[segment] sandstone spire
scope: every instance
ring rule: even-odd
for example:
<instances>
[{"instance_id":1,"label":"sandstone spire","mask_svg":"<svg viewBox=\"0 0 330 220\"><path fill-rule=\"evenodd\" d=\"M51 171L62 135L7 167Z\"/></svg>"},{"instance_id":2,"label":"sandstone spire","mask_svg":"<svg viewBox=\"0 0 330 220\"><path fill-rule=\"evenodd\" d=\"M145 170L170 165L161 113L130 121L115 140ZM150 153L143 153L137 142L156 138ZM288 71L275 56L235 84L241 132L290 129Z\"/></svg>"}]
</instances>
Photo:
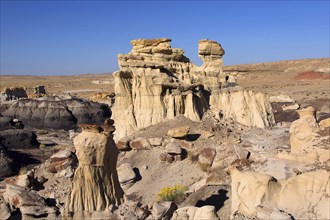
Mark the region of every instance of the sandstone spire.
<instances>
[{"instance_id":1,"label":"sandstone spire","mask_svg":"<svg viewBox=\"0 0 330 220\"><path fill-rule=\"evenodd\" d=\"M84 125L82 133L75 137L74 144L79 162L79 165L75 173L72 185L72 190L68 197L68 202L66 208L69 213L80 216L87 217L94 211L107 211L108 207L111 205L119 206L123 201L123 192L120 186L116 168L118 151L113 140L112 134L113 130L109 132L108 125L104 128L93 125Z\"/></svg>"}]
</instances>

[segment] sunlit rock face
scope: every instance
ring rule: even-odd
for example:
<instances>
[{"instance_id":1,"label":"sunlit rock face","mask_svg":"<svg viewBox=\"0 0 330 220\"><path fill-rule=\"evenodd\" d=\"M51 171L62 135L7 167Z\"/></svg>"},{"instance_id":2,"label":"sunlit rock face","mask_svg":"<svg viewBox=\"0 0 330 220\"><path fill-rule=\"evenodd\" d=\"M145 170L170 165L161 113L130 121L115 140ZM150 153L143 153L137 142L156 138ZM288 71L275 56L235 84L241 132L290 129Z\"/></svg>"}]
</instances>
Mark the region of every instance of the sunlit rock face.
<instances>
[{"instance_id":1,"label":"sunlit rock face","mask_svg":"<svg viewBox=\"0 0 330 220\"><path fill-rule=\"evenodd\" d=\"M201 120L206 111L211 107L214 114L219 115L221 102L219 98L222 88L228 87L227 78L223 71L223 62L222 57L225 53L221 45L215 41L207 40L200 40L198 46L198 54L204 63L200 66L195 66L188 58L184 56L184 51L179 48L172 48L170 44L171 40L167 38L160 38L158 39L139 39L131 41L132 49L128 54L118 54L118 61L120 70L114 73L116 98L113 109L113 118L116 122L116 133L115 140L130 134L135 130L159 123L177 116L182 115L194 121ZM268 126L274 122L269 122L266 116L262 116L262 122L252 123L247 121L247 125L259 126L261 127ZM267 105L265 112L264 110L262 114L272 114ZM254 107L251 108L247 107L246 110L254 110ZM246 120L238 120L244 124ZM264 105L263 100L259 105ZM234 119L239 118L234 115Z\"/></svg>"},{"instance_id":2,"label":"sunlit rock face","mask_svg":"<svg viewBox=\"0 0 330 220\"><path fill-rule=\"evenodd\" d=\"M72 189L67 199L66 211L78 218L89 218L93 212L102 212L107 211L110 205L118 207L123 201L124 194L118 180L118 176L116 168L117 162L118 151L113 140L112 133L108 131L109 129L95 125L83 125L82 130L84 131L74 138L74 144L79 165L75 172L72 184Z\"/></svg>"}]
</instances>

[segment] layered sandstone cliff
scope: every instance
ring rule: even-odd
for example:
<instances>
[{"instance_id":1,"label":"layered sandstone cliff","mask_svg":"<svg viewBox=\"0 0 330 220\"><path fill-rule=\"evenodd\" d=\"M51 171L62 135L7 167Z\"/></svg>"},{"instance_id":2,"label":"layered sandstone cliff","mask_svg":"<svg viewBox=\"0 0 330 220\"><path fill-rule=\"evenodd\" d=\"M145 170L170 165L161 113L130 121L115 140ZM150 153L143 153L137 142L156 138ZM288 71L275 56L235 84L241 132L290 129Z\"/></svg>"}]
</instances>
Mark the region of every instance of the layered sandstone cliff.
<instances>
[{"instance_id":1,"label":"layered sandstone cliff","mask_svg":"<svg viewBox=\"0 0 330 220\"><path fill-rule=\"evenodd\" d=\"M113 109L113 117L117 123L116 140L129 134L138 129L159 123L177 116L182 115L194 121L199 121L210 107L215 115L219 115L221 109L227 109L224 117L231 117L241 123L261 127L268 126L274 123L271 110L266 96L259 99L262 96L251 92L223 93L222 89L228 86L228 77L224 74L222 69L223 65L222 57L225 53L220 44L214 41L208 40L200 40L198 45L199 55L203 62L202 66L197 66L190 62L188 58L184 56L184 50L177 48L171 48L170 44L171 40L167 38L162 38L158 39L140 39L131 41L133 48L128 54L119 54L118 58L120 70L114 73L116 98ZM246 116L239 113L240 109L249 111ZM227 99L231 103L230 109L226 106L228 103ZM252 111L258 111L257 115Z\"/></svg>"}]
</instances>

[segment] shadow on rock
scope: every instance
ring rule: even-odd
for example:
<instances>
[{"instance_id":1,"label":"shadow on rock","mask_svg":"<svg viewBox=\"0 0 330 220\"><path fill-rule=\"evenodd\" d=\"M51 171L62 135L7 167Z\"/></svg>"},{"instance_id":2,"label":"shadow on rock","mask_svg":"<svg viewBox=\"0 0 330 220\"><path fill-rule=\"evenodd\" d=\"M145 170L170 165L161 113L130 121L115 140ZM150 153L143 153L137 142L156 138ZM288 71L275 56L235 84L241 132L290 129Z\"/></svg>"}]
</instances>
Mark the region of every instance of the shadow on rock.
<instances>
[{"instance_id":1,"label":"shadow on rock","mask_svg":"<svg viewBox=\"0 0 330 220\"><path fill-rule=\"evenodd\" d=\"M195 206L197 207L201 207L206 205L210 205L215 207L215 211L217 212L224 204L224 202L230 197L227 197L227 192L229 191L222 189L221 188L218 192L218 194L214 194L208 198L204 200L198 200Z\"/></svg>"}]
</instances>

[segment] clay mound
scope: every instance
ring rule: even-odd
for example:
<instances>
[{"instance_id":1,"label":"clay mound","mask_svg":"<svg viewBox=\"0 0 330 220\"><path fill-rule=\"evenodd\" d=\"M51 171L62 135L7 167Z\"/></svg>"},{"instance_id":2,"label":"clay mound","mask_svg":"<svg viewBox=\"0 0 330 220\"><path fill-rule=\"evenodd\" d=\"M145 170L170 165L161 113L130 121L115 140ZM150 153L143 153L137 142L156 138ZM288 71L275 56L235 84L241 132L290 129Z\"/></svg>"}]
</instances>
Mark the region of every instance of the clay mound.
<instances>
[{"instance_id":1,"label":"clay mound","mask_svg":"<svg viewBox=\"0 0 330 220\"><path fill-rule=\"evenodd\" d=\"M50 96L37 99L29 99L19 100L9 104L9 105L1 114L12 119L17 118L21 120L26 125L33 128L59 129L63 129L67 130L76 128L77 124L102 124L106 118L111 117L111 111L107 105L94 102L92 102L74 97L69 97Z\"/></svg>"},{"instance_id":2,"label":"clay mound","mask_svg":"<svg viewBox=\"0 0 330 220\"><path fill-rule=\"evenodd\" d=\"M294 79L299 80L306 80L323 79L330 79L330 75L328 74L324 74L319 72L311 71L305 71L307 72L302 72L295 76Z\"/></svg>"}]
</instances>

